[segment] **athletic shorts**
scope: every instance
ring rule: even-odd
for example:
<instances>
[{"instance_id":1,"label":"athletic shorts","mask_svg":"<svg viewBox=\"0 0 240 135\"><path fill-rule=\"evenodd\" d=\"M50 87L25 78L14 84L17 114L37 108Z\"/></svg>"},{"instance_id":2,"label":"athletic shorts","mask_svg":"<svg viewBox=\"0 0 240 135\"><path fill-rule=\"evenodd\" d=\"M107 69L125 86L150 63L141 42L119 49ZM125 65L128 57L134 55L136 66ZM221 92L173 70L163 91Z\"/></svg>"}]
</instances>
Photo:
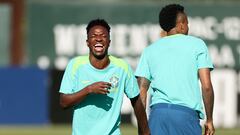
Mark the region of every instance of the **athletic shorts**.
<instances>
[{"instance_id":1,"label":"athletic shorts","mask_svg":"<svg viewBox=\"0 0 240 135\"><path fill-rule=\"evenodd\" d=\"M198 113L194 110L190 108L183 106L171 104L161 103L160 103L153 105L151 108L149 119L149 128L150 126L151 135L200 135L202 134L202 130L200 124L199 117Z\"/></svg>"}]
</instances>

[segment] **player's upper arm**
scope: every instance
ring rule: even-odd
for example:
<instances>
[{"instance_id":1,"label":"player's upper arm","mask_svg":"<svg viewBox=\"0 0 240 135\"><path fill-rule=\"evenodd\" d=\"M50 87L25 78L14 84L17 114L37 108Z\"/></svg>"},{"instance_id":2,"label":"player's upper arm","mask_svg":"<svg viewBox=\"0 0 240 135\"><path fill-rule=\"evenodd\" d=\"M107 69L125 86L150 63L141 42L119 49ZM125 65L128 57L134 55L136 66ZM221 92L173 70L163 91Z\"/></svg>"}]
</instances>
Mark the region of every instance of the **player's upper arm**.
<instances>
[{"instance_id":1,"label":"player's upper arm","mask_svg":"<svg viewBox=\"0 0 240 135\"><path fill-rule=\"evenodd\" d=\"M140 90L146 90L147 91L150 85L150 80L146 79L148 78L142 77L138 77L137 75L137 79Z\"/></svg>"},{"instance_id":2,"label":"player's upper arm","mask_svg":"<svg viewBox=\"0 0 240 135\"><path fill-rule=\"evenodd\" d=\"M212 61L209 54L208 49L205 43L203 42L205 41L200 40L202 41L198 42L200 44L196 47L198 47L197 50L196 59L197 57L197 65L198 69L205 68L210 68L208 69L213 70L214 67L213 66Z\"/></svg>"},{"instance_id":3,"label":"player's upper arm","mask_svg":"<svg viewBox=\"0 0 240 135\"><path fill-rule=\"evenodd\" d=\"M73 72L73 60L71 60L67 66L64 73L61 83L60 89L59 92L61 93L68 94L72 93L72 89L73 91L75 80L74 82L75 75L74 77L72 70Z\"/></svg>"},{"instance_id":4,"label":"player's upper arm","mask_svg":"<svg viewBox=\"0 0 240 135\"><path fill-rule=\"evenodd\" d=\"M135 76L138 77L143 77L149 80L153 79L152 78L150 70L150 68L148 56L146 51L145 49L141 56L137 67L135 72Z\"/></svg>"}]
</instances>

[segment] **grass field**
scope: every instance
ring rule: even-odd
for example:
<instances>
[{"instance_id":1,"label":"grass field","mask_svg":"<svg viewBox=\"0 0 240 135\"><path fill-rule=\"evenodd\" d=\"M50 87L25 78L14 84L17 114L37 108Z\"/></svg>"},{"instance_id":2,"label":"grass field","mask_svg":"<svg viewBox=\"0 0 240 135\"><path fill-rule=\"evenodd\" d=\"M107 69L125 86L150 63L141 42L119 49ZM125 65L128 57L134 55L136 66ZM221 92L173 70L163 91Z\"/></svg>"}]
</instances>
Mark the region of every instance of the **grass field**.
<instances>
[{"instance_id":1,"label":"grass field","mask_svg":"<svg viewBox=\"0 0 240 135\"><path fill-rule=\"evenodd\" d=\"M0 135L71 135L71 126L69 125L53 125L49 126L0 126ZM134 126L127 124L122 124L121 129L122 135L137 135L137 130ZM216 135L240 135L240 128L236 128L238 129L217 129L216 131ZM95 134L97 135L97 133Z\"/></svg>"}]
</instances>

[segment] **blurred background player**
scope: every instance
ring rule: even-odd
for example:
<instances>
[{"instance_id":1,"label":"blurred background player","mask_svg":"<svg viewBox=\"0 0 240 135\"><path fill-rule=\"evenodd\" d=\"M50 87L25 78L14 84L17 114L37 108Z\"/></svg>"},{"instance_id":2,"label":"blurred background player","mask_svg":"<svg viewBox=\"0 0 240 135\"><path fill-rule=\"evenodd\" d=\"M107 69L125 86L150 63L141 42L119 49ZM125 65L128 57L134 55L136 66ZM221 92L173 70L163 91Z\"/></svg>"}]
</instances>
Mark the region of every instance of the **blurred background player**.
<instances>
[{"instance_id":1,"label":"blurred background player","mask_svg":"<svg viewBox=\"0 0 240 135\"><path fill-rule=\"evenodd\" d=\"M87 29L87 44L89 48L89 55L85 56L80 56L72 59L69 63L65 71L60 88L60 103L63 108L74 107L72 135L94 135L98 134L103 135L120 135L120 131L119 127L120 123L120 112L123 100L124 92L130 99L138 121L139 132L140 134L149 135L149 130L145 111L139 94L139 90L136 79L129 65L122 60L108 54L108 50L110 42L110 27L105 20L97 19L89 22Z\"/></svg>"},{"instance_id":2,"label":"blurred background player","mask_svg":"<svg viewBox=\"0 0 240 135\"><path fill-rule=\"evenodd\" d=\"M149 121L149 125L152 135L201 135L202 130L198 119L204 119L204 114L202 100L203 99L206 113L205 134L208 135L213 135L215 131L213 124L212 114L213 112L214 96L213 89L210 77L210 72L213 68L213 65L209 56L207 47L203 40L192 36L188 36L188 19L183 6L175 4L171 4L162 8L159 15L159 22L162 29L167 32L167 35L155 42L145 49L141 56L135 75L138 77L138 81L144 106L146 106L146 98L149 85L152 89L151 94L151 109ZM202 95L200 90L198 80L200 78L202 90Z\"/></svg>"}]
</instances>

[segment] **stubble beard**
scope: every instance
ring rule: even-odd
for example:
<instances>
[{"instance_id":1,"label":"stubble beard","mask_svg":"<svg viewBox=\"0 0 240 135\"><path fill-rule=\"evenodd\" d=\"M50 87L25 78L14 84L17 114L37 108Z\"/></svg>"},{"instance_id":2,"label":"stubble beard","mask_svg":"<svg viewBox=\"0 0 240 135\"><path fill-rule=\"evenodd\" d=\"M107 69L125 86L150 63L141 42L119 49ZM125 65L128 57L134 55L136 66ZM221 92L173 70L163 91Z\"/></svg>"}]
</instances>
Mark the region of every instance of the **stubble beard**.
<instances>
[{"instance_id":1,"label":"stubble beard","mask_svg":"<svg viewBox=\"0 0 240 135\"><path fill-rule=\"evenodd\" d=\"M106 51L104 53L99 55L96 53L95 53L92 51L93 56L97 59L100 60L104 59L106 55L107 57L108 53L108 50L104 50Z\"/></svg>"}]
</instances>

